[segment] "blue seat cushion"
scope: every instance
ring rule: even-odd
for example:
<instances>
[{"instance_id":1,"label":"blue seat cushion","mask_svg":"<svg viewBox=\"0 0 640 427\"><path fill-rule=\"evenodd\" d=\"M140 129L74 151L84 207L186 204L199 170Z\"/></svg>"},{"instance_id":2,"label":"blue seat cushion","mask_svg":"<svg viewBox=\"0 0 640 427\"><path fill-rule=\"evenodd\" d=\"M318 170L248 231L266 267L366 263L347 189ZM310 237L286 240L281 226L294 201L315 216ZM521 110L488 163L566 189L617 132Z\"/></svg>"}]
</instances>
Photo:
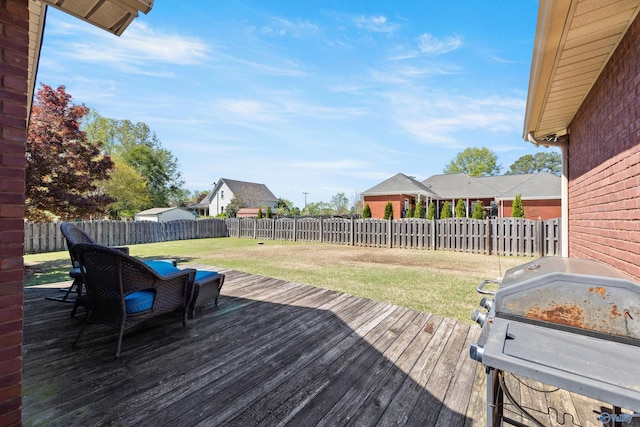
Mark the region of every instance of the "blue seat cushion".
<instances>
[{"instance_id":1,"label":"blue seat cushion","mask_svg":"<svg viewBox=\"0 0 640 427\"><path fill-rule=\"evenodd\" d=\"M218 276L218 272L206 271L197 271L196 274L195 278L195 282L198 284L205 282L214 278Z\"/></svg>"},{"instance_id":2,"label":"blue seat cushion","mask_svg":"<svg viewBox=\"0 0 640 427\"><path fill-rule=\"evenodd\" d=\"M148 260L143 262L159 274L162 275L166 275L181 271L181 270L173 265L172 261L154 260Z\"/></svg>"},{"instance_id":3,"label":"blue seat cushion","mask_svg":"<svg viewBox=\"0 0 640 427\"><path fill-rule=\"evenodd\" d=\"M149 289L135 292L125 296L125 306L127 314L133 314L148 310L152 308L155 296L155 290Z\"/></svg>"}]
</instances>

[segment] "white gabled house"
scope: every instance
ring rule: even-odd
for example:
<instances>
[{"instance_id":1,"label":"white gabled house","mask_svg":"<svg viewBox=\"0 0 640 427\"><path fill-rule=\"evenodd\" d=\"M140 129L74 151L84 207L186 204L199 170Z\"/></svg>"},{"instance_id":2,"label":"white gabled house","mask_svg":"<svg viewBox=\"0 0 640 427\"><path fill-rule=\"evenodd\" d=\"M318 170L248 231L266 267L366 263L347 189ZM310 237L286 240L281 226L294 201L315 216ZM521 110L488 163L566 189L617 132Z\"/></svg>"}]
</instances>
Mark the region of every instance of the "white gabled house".
<instances>
[{"instance_id":1,"label":"white gabled house","mask_svg":"<svg viewBox=\"0 0 640 427\"><path fill-rule=\"evenodd\" d=\"M275 208L277 204L277 197L263 184L247 182L221 178L214 185L214 187L204 199L192 208L201 214L206 215L215 216L225 212L226 208L234 197L240 198L249 208Z\"/></svg>"}]
</instances>

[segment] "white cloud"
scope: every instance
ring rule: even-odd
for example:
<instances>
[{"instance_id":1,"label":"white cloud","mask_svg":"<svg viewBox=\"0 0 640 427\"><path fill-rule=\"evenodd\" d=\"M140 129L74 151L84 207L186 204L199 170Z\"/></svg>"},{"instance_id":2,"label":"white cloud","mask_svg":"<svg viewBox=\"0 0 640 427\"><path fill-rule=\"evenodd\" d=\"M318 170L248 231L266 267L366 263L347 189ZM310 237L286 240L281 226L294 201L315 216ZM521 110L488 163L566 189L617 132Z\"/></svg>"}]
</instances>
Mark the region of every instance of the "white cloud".
<instances>
[{"instance_id":1,"label":"white cloud","mask_svg":"<svg viewBox=\"0 0 640 427\"><path fill-rule=\"evenodd\" d=\"M396 31L399 27L399 25L394 23L390 23L385 16L368 16L361 15L353 17L353 21L354 25L358 28L364 29L371 32L392 33Z\"/></svg>"},{"instance_id":2,"label":"white cloud","mask_svg":"<svg viewBox=\"0 0 640 427\"><path fill-rule=\"evenodd\" d=\"M435 56L450 52L459 48L462 44L462 38L458 36L452 37L447 37L443 39L440 39L428 33L420 35L418 42L418 45L421 52L426 55Z\"/></svg>"},{"instance_id":3,"label":"white cloud","mask_svg":"<svg viewBox=\"0 0 640 427\"><path fill-rule=\"evenodd\" d=\"M58 36L63 35L73 36L71 41L66 41L65 49L57 49L58 54L67 59L90 63L96 63L130 73L168 77L174 76L173 72L160 68L164 65L193 65L202 62L207 56L210 50L206 43L196 37L188 37L163 31L157 31L142 22L134 21L120 38L90 26L54 20L53 30Z\"/></svg>"},{"instance_id":4,"label":"white cloud","mask_svg":"<svg viewBox=\"0 0 640 427\"><path fill-rule=\"evenodd\" d=\"M422 143L432 144L437 143L456 143L455 135L463 131L508 132L518 132L521 125L525 102L521 99L494 96L482 98L474 98L470 96L445 93L404 93L387 94L392 112L392 116L400 127L417 138Z\"/></svg>"}]
</instances>

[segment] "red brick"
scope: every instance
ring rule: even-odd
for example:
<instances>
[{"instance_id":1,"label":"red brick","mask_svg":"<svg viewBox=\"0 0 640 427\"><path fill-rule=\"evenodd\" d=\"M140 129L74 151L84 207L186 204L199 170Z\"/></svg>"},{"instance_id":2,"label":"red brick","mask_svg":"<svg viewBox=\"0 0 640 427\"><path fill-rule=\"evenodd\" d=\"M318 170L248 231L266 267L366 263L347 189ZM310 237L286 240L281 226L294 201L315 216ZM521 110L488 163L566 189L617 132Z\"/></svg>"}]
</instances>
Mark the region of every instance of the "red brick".
<instances>
[{"instance_id":1,"label":"red brick","mask_svg":"<svg viewBox=\"0 0 640 427\"><path fill-rule=\"evenodd\" d=\"M2 205L0 208L0 218L24 218L24 205ZM24 187L24 179L22 184Z\"/></svg>"},{"instance_id":2,"label":"red brick","mask_svg":"<svg viewBox=\"0 0 640 427\"><path fill-rule=\"evenodd\" d=\"M20 416L21 398L18 394L18 396L12 399L4 401L0 401L0 426L19 426Z\"/></svg>"}]
</instances>

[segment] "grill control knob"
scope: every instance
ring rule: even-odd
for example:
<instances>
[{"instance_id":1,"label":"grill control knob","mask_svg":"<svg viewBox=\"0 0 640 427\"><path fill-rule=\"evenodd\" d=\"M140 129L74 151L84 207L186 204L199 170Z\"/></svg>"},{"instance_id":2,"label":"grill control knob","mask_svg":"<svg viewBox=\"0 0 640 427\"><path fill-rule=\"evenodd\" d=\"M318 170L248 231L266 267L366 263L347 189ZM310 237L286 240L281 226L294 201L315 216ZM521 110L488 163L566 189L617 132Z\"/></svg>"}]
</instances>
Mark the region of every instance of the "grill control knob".
<instances>
[{"instance_id":1,"label":"grill control knob","mask_svg":"<svg viewBox=\"0 0 640 427\"><path fill-rule=\"evenodd\" d=\"M475 361L482 362L483 359L484 347L479 345L476 343L472 343L470 347L470 358Z\"/></svg>"},{"instance_id":2,"label":"grill control knob","mask_svg":"<svg viewBox=\"0 0 640 427\"><path fill-rule=\"evenodd\" d=\"M488 310L489 312L493 308L494 302L494 300L486 297L483 297L480 301L480 306Z\"/></svg>"},{"instance_id":3,"label":"grill control knob","mask_svg":"<svg viewBox=\"0 0 640 427\"><path fill-rule=\"evenodd\" d=\"M484 312L480 312L480 310L475 309L471 316L471 320L475 321L476 322L481 326L483 326L487 320L488 314L489 313Z\"/></svg>"}]
</instances>

